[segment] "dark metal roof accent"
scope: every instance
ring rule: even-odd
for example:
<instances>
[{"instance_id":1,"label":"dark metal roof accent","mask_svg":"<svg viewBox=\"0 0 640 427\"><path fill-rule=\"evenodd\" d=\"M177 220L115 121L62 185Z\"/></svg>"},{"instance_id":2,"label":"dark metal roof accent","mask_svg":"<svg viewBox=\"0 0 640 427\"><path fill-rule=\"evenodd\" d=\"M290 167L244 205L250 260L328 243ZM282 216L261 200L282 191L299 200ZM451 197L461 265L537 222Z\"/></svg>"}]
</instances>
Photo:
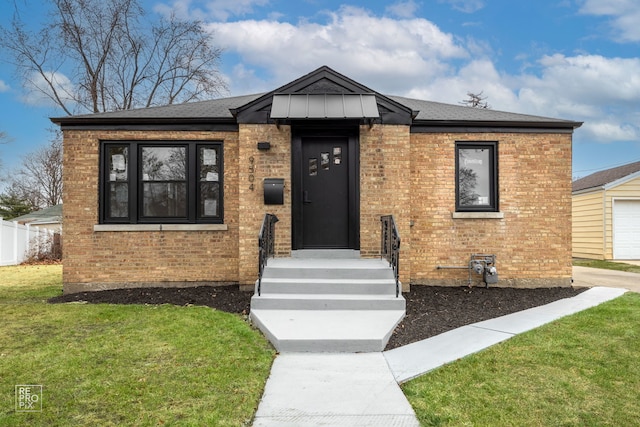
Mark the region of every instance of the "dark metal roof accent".
<instances>
[{"instance_id":1,"label":"dark metal roof accent","mask_svg":"<svg viewBox=\"0 0 640 427\"><path fill-rule=\"evenodd\" d=\"M597 172L577 180L572 183L572 191L575 192L588 189L597 188L601 188L613 182L640 171L640 161L613 168Z\"/></svg>"},{"instance_id":2,"label":"dark metal roof accent","mask_svg":"<svg viewBox=\"0 0 640 427\"><path fill-rule=\"evenodd\" d=\"M309 94L338 93L364 93L369 94L377 92L326 66L323 66L299 78L276 89L271 93L288 94L300 93Z\"/></svg>"},{"instance_id":3,"label":"dark metal roof accent","mask_svg":"<svg viewBox=\"0 0 640 427\"><path fill-rule=\"evenodd\" d=\"M347 118L380 118L377 106L375 94L274 94L272 104L270 116L271 119L324 119Z\"/></svg>"},{"instance_id":4,"label":"dark metal roof accent","mask_svg":"<svg viewBox=\"0 0 640 427\"><path fill-rule=\"evenodd\" d=\"M232 110L232 114L236 117L239 124L246 123L268 123L273 120L279 120L270 115L274 95L282 95L286 94L297 95L325 95L333 94L356 95L375 95L378 106L387 108L388 113L379 112L379 120L386 124L401 124L410 125L413 118L417 113L406 106L394 100L376 92L326 66L323 66L312 72L259 97L238 108Z\"/></svg>"},{"instance_id":5,"label":"dark metal roof accent","mask_svg":"<svg viewBox=\"0 0 640 427\"><path fill-rule=\"evenodd\" d=\"M282 94L311 93L315 94L326 93L374 93L374 91L340 74L326 66L323 66L301 77L259 97L231 111L232 115L237 118L238 123L268 123L270 119L269 115L272 105L273 94Z\"/></svg>"}]
</instances>

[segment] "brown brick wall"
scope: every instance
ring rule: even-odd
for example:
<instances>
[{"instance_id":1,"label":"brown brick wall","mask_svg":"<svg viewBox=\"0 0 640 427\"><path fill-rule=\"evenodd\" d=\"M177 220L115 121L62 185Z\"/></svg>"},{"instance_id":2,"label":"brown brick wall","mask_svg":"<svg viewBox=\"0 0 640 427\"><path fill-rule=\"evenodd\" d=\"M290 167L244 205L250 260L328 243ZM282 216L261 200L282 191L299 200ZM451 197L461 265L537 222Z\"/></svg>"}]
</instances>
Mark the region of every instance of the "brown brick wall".
<instances>
[{"instance_id":1,"label":"brown brick wall","mask_svg":"<svg viewBox=\"0 0 640 427\"><path fill-rule=\"evenodd\" d=\"M216 282L238 282L238 245L239 227L238 188L238 134L234 132L198 132L98 131L64 130L64 193L63 198L65 243L63 277L65 292L73 292L118 287L163 285L168 286L185 286ZM98 222L99 143L103 140L224 140L224 202L226 231L177 231L95 232L94 227Z\"/></svg>"},{"instance_id":2,"label":"brown brick wall","mask_svg":"<svg viewBox=\"0 0 640 427\"><path fill-rule=\"evenodd\" d=\"M406 258L411 251L410 215L411 211L411 167L410 130L408 126L391 126L376 125L372 126L360 126L360 177L361 231L360 235L361 253L363 257L380 256L381 238L381 215L393 214L401 237L401 259ZM406 287L410 281L412 265L405 263L401 267L401 280Z\"/></svg>"},{"instance_id":3,"label":"brown brick wall","mask_svg":"<svg viewBox=\"0 0 640 427\"><path fill-rule=\"evenodd\" d=\"M410 257L412 284L459 285L467 283L469 273L465 270L437 270L437 265L467 265L471 253L488 253L497 255L496 262L501 285L518 287L569 286L572 273L571 260L571 135L565 134L483 133L457 134L413 134L411 152L412 251ZM455 208L455 141L498 141L499 208L505 219L452 219Z\"/></svg>"},{"instance_id":4,"label":"brown brick wall","mask_svg":"<svg viewBox=\"0 0 640 427\"><path fill-rule=\"evenodd\" d=\"M239 163L240 231L239 240L240 253L239 264L239 283L244 286L253 285L257 277L258 271L257 263L258 255L258 235L265 213L275 214L279 220L276 224L276 246L275 250L277 256L288 256L291 251L291 131L290 126L260 125L240 125L239 137L240 147ZM263 182L265 178L284 178L284 205L264 205ZM266 151L257 150L257 142L270 142L271 148Z\"/></svg>"},{"instance_id":5,"label":"brown brick wall","mask_svg":"<svg viewBox=\"0 0 640 427\"><path fill-rule=\"evenodd\" d=\"M277 256L288 256L291 249L291 130L290 126L260 125L240 125L240 132L167 132L66 130L64 146L64 222L65 232L64 275L65 292L134 286L186 286L206 283L231 282L252 287L257 275L257 235L265 212L278 215L276 248ZM402 239L401 260L401 279L406 289L409 284L450 285L467 284L467 270L437 270L437 265L467 265L471 253L496 254L500 285L524 287L569 285L571 274L571 134L482 133L410 134L408 126L360 126L360 199L361 221L360 244L363 257L378 257L380 249L380 215L391 214L395 216ZM171 231L95 232L94 227L98 222L99 140L224 140L225 231ZM500 209L504 219L452 219L455 208L455 141L498 141ZM285 178L284 205L263 205L263 180L268 177ZM270 141L271 150L258 151L257 142Z\"/></svg>"}]
</instances>

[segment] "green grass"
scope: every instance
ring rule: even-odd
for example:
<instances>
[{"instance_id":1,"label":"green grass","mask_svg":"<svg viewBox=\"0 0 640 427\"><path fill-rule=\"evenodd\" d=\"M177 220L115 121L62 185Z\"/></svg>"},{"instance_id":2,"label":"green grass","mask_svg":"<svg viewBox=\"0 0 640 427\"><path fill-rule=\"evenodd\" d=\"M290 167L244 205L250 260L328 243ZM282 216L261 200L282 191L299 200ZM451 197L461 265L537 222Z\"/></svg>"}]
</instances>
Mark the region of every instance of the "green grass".
<instances>
[{"instance_id":1,"label":"green grass","mask_svg":"<svg viewBox=\"0 0 640 427\"><path fill-rule=\"evenodd\" d=\"M636 265L629 264L621 262L615 262L600 260L578 259L573 259L573 265L575 266L588 267L604 269L615 270L636 273L640 273L640 266Z\"/></svg>"},{"instance_id":2,"label":"green grass","mask_svg":"<svg viewBox=\"0 0 640 427\"><path fill-rule=\"evenodd\" d=\"M640 426L640 294L629 293L617 299L552 323L448 365L403 385L403 389L423 426Z\"/></svg>"},{"instance_id":3,"label":"green grass","mask_svg":"<svg viewBox=\"0 0 640 427\"><path fill-rule=\"evenodd\" d=\"M265 339L239 316L196 306L187 307L131 305L47 304L46 299L61 293L61 266L0 267L0 310L2 317L0 328L0 426L36 425L41 426L201 425L238 426L250 424L264 387L275 353ZM39 413L15 413L14 387L19 384L41 384L43 388L43 410Z\"/></svg>"}]
</instances>

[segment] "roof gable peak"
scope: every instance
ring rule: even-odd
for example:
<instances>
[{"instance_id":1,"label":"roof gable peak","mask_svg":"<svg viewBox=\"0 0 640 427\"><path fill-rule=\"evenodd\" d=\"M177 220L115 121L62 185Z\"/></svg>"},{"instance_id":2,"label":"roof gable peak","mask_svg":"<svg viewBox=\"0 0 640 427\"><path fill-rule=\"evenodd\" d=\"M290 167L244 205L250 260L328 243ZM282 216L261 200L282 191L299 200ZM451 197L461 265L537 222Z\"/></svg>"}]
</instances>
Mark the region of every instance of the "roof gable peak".
<instances>
[{"instance_id":1,"label":"roof gable peak","mask_svg":"<svg viewBox=\"0 0 640 427\"><path fill-rule=\"evenodd\" d=\"M232 114L236 117L238 123L267 123L271 120L270 115L274 96L287 95L367 95L374 96L378 106L382 105L386 111L392 112L381 119L387 123L404 124L410 124L415 114L411 109L339 73L327 66L323 66L286 84L238 108L232 110Z\"/></svg>"},{"instance_id":2,"label":"roof gable peak","mask_svg":"<svg viewBox=\"0 0 640 427\"><path fill-rule=\"evenodd\" d=\"M274 90L272 94L294 94L298 93L303 94L368 94L375 93L375 91L345 76L326 66L323 66L283 86Z\"/></svg>"}]
</instances>

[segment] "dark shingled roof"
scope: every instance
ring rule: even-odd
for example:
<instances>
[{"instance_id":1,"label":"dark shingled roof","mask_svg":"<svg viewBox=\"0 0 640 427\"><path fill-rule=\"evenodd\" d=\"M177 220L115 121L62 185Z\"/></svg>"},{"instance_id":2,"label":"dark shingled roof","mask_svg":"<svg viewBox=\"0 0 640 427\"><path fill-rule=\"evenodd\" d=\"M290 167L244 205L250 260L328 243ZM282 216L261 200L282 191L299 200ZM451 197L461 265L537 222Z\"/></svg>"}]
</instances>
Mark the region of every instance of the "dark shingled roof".
<instances>
[{"instance_id":1,"label":"dark shingled roof","mask_svg":"<svg viewBox=\"0 0 640 427\"><path fill-rule=\"evenodd\" d=\"M492 128L560 129L568 131L579 127L583 123L559 119L440 103L397 96L384 95L372 90L326 66L321 67L271 92L157 107L54 118L50 119L55 123L64 126L103 126L125 128L131 126L209 126L217 127L236 126L240 123L269 123L272 105L282 96L306 97L309 102L310 96L343 94L343 105L346 98L356 95L370 97L375 94L379 116L369 112L362 118L381 117L382 123L401 124L411 124L417 130L423 129L429 131L445 127ZM297 115L278 118L298 119ZM281 112L276 111L276 120ZM372 110L376 110L376 106L372 104ZM332 114L325 118L334 118Z\"/></svg>"},{"instance_id":2,"label":"dark shingled roof","mask_svg":"<svg viewBox=\"0 0 640 427\"><path fill-rule=\"evenodd\" d=\"M632 174L640 171L640 161L597 172L577 180L573 182L572 187L573 192L594 188L599 188Z\"/></svg>"},{"instance_id":3,"label":"dark shingled roof","mask_svg":"<svg viewBox=\"0 0 640 427\"><path fill-rule=\"evenodd\" d=\"M127 122L133 124L162 121L167 123L176 122L232 122L234 118L230 111L245 105L266 94L255 94L188 103L146 108L53 118L54 123L65 125L104 123L103 124ZM559 119L462 106L395 96L385 95L391 99L419 113L415 118L413 123L438 124L525 124L532 126L572 128L579 127L582 123Z\"/></svg>"},{"instance_id":4,"label":"dark shingled roof","mask_svg":"<svg viewBox=\"0 0 640 427\"><path fill-rule=\"evenodd\" d=\"M473 107L420 100L396 96L386 95L390 98L420 113L415 118L416 121L458 122L506 122L551 124L580 126L578 123L560 119L521 114L500 111Z\"/></svg>"},{"instance_id":5,"label":"dark shingled roof","mask_svg":"<svg viewBox=\"0 0 640 427\"><path fill-rule=\"evenodd\" d=\"M50 119L55 123L59 123L104 122L120 122L125 121L135 122L163 119L169 121L173 120L184 121L221 120L230 121L234 119L230 111L231 110L242 106L265 94L247 95L187 103L145 108L81 115L62 117Z\"/></svg>"}]
</instances>

